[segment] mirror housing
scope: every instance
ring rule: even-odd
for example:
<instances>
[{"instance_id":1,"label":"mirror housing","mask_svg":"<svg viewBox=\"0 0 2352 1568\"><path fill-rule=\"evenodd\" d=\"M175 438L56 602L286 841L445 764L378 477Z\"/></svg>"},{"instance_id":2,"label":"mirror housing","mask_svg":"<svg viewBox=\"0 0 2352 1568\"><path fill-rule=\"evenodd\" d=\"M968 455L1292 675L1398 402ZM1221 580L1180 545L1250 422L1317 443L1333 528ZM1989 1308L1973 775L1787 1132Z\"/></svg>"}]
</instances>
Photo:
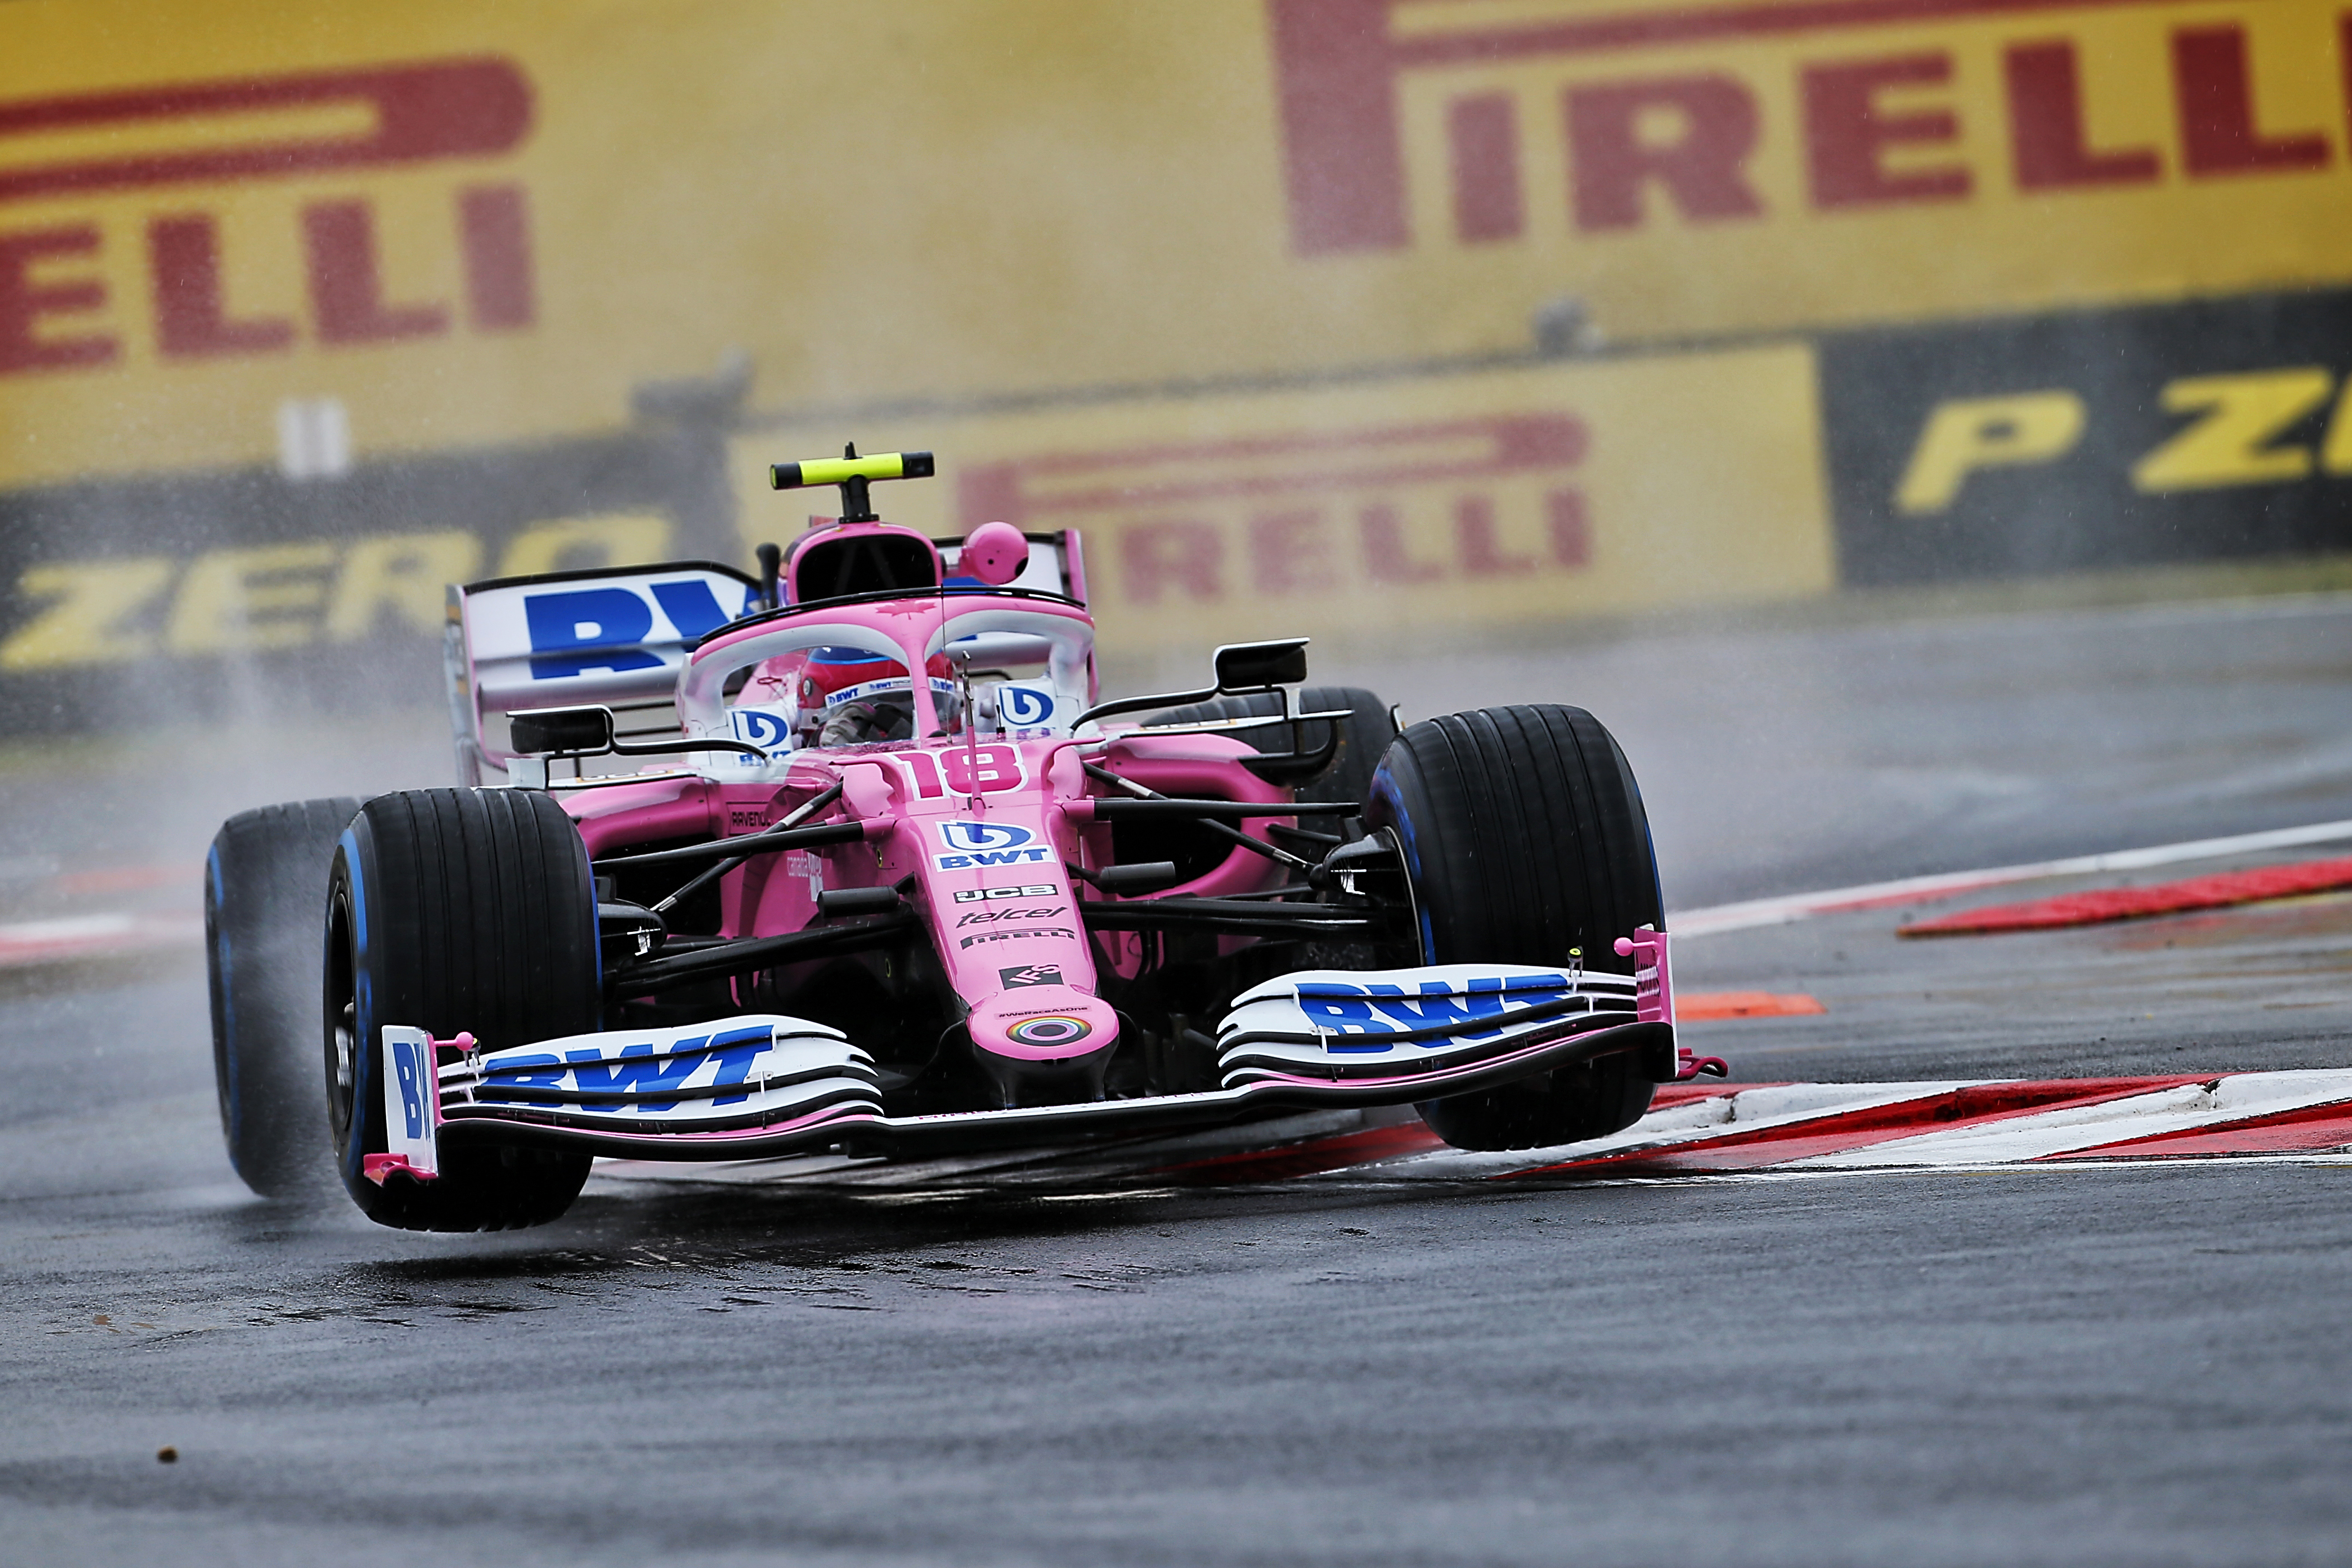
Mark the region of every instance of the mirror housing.
<instances>
[{"instance_id":1,"label":"mirror housing","mask_svg":"<svg viewBox=\"0 0 2352 1568\"><path fill-rule=\"evenodd\" d=\"M1020 531L1005 521L991 521L981 524L966 536L960 556L959 570L988 586L1000 587L1010 584L1028 563L1029 543Z\"/></svg>"},{"instance_id":2,"label":"mirror housing","mask_svg":"<svg viewBox=\"0 0 2352 1568\"><path fill-rule=\"evenodd\" d=\"M1282 685L1304 682L1307 678L1307 638L1222 646L1213 654L1217 691L1236 694L1264 691Z\"/></svg>"},{"instance_id":3,"label":"mirror housing","mask_svg":"<svg viewBox=\"0 0 2352 1568\"><path fill-rule=\"evenodd\" d=\"M1216 682L1212 688L1200 690L1126 698L1098 703L1084 711L1073 723L1073 730L1111 715L1147 709L1178 707L1206 702L1224 694L1241 695L1273 691L1285 685L1307 679L1306 651L1309 639L1303 637L1266 642L1223 646L1213 656ZM1297 719L1292 697L1284 697L1284 712L1292 720Z\"/></svg>"},{"instance_id":4,"label":"mirror housing","mask_svg":"<svg viewBox=\"0 0 2352 1568\"><path fill-rule=\"evenodd\" d=\"M611 752L614 743L615 723L612 710L602 705L516 711L509 715L510 742L514 751L523 754L592 755Z\"/></svg>"}]
</instances>

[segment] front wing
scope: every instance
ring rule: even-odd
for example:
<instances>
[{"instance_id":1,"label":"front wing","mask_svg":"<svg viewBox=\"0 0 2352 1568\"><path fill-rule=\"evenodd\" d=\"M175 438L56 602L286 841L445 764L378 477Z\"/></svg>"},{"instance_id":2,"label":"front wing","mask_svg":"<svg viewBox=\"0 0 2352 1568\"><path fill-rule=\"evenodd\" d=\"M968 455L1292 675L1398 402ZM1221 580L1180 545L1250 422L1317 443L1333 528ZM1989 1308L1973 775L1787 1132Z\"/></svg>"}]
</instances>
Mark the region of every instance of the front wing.
<instances>
[{"instance_id":1,"label":"front wing","mask_svg":"<svg viewBox=\"0 0 2352 1568\"><path fill-rule=\"evenodd\" d=\"M618 1157L676 1161L760 1159L838 1148L856 1155L926 1155L1141 1131L1173 1131L1227 1123L1275 1108L1385 1107L1485 1089L1621 1051L1641 1051L1669 1064L1675 1058L1671 1003L1649 969L1635 977L1505 965L1447 965L1385 972L1300 972L1268 981L1240 996L1218 1033L1223 1087L1211 1091L1052 1106L900 1117L885 1114L872 1060L837 1031L780 1015L744 1015L687 1029L594 1033L481 1054L467 1039L428 1042L438 1060L438 1104L387 1104L391 1126L418 1131L408 1146L368 1162L377 1180L395 1170L429 1180L438 1145L479 1142L539 1144ZM421 1030L386 1030L393 1048L427 1043ZM401 1092L398 1075L378 1075L388 1099Z\"/></svg>"}]
</instances>

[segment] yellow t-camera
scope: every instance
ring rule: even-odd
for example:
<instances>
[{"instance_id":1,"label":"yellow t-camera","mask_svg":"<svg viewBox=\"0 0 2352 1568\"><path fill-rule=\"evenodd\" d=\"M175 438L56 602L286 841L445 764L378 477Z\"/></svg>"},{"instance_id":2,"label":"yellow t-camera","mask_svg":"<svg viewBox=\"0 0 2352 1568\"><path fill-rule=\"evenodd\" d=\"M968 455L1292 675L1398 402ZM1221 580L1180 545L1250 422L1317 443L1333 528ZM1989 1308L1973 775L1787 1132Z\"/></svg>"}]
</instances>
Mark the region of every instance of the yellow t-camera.
<instances>
[{"instance_id":1,"label":"yellow t-camera","mask_svg":"<svg viewBox=\"0 0 2352 1568\"><path fill-rule=\"evenodd\" d=\"M835 484L843 490L843 523L877 521L871 508L867 486L874 480L928 478L935 475L934 455L927 450L859 456L852 443L841 458L771 465L771 488L778 490Z\"/></svg>"}]
</instances>

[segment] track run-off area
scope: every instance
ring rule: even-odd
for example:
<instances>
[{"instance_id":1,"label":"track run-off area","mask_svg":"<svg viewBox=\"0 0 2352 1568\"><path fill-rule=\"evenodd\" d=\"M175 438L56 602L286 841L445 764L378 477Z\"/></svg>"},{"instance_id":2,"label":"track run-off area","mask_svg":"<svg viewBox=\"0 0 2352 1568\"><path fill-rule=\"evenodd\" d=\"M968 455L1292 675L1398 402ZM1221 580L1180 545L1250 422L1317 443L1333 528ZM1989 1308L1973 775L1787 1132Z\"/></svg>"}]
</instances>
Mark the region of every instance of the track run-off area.
<instances>
[{"instance_id":1,"label":"track run-off area","mask_svg":"<svg viewBox=\"0 0 2352 1568\"><path fill-rule=\"evenodd\" d=\"M11 1287L0 1317L0 1561L1412 1563L2326 1563L2352 1553L2352 1356L2332 1331L2352 1282L2352 896L2294 871L2352 849L2352 601L2312 596L1637 634L1514 652L1317 665L1422 714L1498 701L1579 701L1616 730L1642 780L1661 851L1687 1045L1731 1074L1665 1088L1642 1123L1601 1143L1496 1155L1444 1149L1407 1112L1312 1117L1191 1137L904 1164L825 1160L685 1169L603 1164L573 1215L542 1231L452 1238L376 1230L340 1201L272 1205L244 1193L218 1151L190 869L221 816L260 800L444 782L434 715L277 724L11 759L0 858L0 1249ZM2132 918L1908 938L1903 929L1995 907L2229 879L2289 892Z\"/></svg>"}]
</instances>

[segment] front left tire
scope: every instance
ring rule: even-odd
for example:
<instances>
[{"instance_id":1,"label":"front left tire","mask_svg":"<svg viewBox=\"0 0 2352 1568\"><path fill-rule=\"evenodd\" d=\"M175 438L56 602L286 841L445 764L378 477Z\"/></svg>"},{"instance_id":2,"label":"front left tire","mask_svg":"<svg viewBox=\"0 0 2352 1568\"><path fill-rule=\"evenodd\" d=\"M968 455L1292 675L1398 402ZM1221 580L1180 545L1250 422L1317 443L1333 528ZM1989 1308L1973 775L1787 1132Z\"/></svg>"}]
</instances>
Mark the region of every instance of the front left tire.
<instances>
[{"instance_id":1,"label":"front left tire","mask_svg":"<svg viewBox=\"0 0 2352 1568\"><path fill-rule=\"evenodd\" d=\"M511 1143L442 1142L437 1180L420 1181L396 1172L379 1184L364 1174L365 1155L387 1150L381 1030L386 1024L425 1028L442 1040L469 1030L484 1052L601 1027L601 982L593 889L587 853L575 824L549 795L529 790L442 789L403 792L371 800L352 819L335 851L326 900L325 1065L337 1162L344 1187L371 1220L411 1230L472 1231L528 1226L558 1218L577 1196L591 1166L587 1154Z\"/></svg>"}]
</instances>

